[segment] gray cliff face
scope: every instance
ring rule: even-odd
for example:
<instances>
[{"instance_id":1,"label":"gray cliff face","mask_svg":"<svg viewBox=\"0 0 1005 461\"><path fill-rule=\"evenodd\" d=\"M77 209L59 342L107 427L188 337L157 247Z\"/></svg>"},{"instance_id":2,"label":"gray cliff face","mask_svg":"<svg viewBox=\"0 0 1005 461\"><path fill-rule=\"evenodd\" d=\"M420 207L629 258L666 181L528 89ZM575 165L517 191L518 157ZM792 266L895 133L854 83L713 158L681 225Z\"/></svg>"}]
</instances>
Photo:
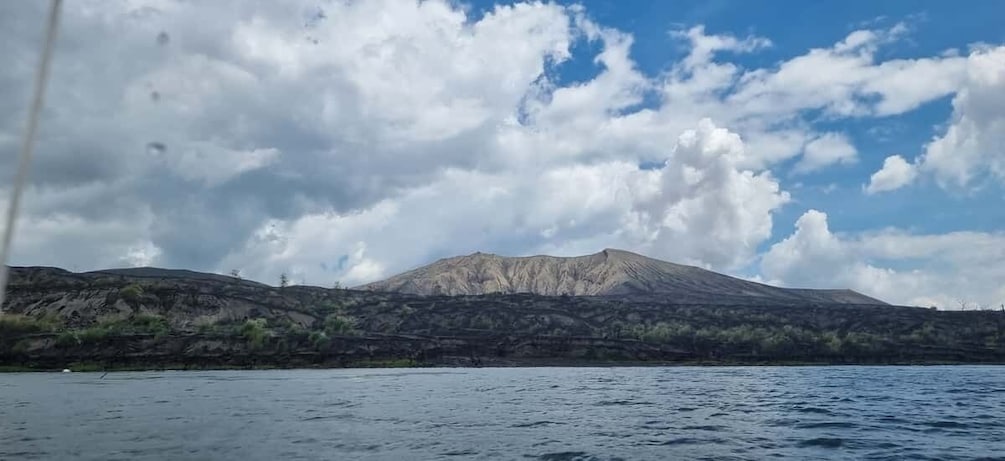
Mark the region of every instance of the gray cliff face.
<instances>
[{"instance_id":1,"label":"gray cliff face","mask_svg":"<svg viewBox=\"0 0 1005 461\"><path fill-rule=\"evenodd\" d=\"M689 302L746 303L750 302L886 304L880 301L849 290L784 289L738 279L696 267L671 263L616 249L606 249L596 254L574 257L533 256L529 257L507 257L481 253L444 259L423 267L380 281L357 287L368 290L428 295L474 295L494 293L529 293L552 296L659 296L663 299Z\"/></svg>"}]
</instances>

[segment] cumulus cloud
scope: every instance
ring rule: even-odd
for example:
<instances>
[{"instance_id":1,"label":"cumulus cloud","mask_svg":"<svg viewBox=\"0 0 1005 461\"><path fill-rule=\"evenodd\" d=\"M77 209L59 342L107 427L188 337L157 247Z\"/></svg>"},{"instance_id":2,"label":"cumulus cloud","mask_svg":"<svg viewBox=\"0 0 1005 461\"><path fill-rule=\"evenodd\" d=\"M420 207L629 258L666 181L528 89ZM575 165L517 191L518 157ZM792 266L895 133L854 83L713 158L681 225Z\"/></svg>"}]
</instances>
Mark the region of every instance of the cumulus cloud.
<instances>
[{"instance_id":1,"label":"cumulus cloud","mask_svg":"<svg viewBox=\"0 0 1005 461\"><path fill-rule=\"evenodd\" d=\"M749 69L729 61L736 53L755 53L771 45L769 38L715 33L697 26L672 34L688 48L688 56L654 76L642 72L631 57L635 37L591 20L588 9L544 3L513 3L476 15L451 1L283 2L102 2L84 0L67 3L32 180L18 234L14 263L88 268L148 264L225 272L237 268L250 277L271 282L284 270L294 279L323 284L337 278L348 284L365 282L444 256L468 252L583 254L614 246L725 271L745 265L771 236L775 212L791 199L774 178L802 153L794 168L804 173L854 161L858 154L849 138L815 122L898 115L969 85L968 93L955 94L957 137L945 147L996 145L994 105L997 84L993 51L883 61L877 51L907 34L904 28L853 31L830 46L810 50L769 67ZM24 107L44 11L39 2L0 2L0 99L5 107ZM0 172L9 171L21 120L18 110L0 112ZM592 48L597 75L571 83L561 79L564 64ZM925 164L935 169L943 157L930 147Z\"/></svg>"},{"instance_id":2,"label":"cumulus cloud","mask_svg":"<svg viewBox=\"0 0 1005 461\"><path fill-rule=\"evenodd\" d=\"M967 58L966 76L962 87L953 99L953 114L951 122L943 135L937 137L927 145L920 161L921 169L931 173L942 186L968 186L978 175L985 174L998 181L1005 182L1005 46L995 48L981 47Z\"/></svg>"},{"instance_id":3,"label":"cumulus cloud","mask_svg":"<svg viewBox=\"0 0 1005 461\"><path fill-rule=\"evenodd\" d=\"M953 112L942 133L931 140L912 164L898 156L888 157L882 169L874 174L866 191L872 193L899 188L912 182L919 173L931 175L942 188L965 188L971 186L979 179L983 178L1005 183L1005 92L1005 46L994 47L982 45L977 47L967 56L961 58L958 81L944 84L955 89L952 102Z\"/></svg>"},{"instance_id":4,"label":"cumulus cloud","mask_svg":"<svg viewBox=\"0 0 1005 461\"><path fill-rule=\"evenodd\" d=\"M886 158L881 169L872 175L868 184L865 188L866 193L871 194L898 189L911 183L916 178L917 174L916 166L908 162L901 155L894 155Z\"/></svg>"},{"instance_id":5,"label":"cumulus cloud","mask_svg":"<svg viewBox=\"0 0 1005 461\"><path fill-rule=\"evenodd\" d=\"M679 36L689 41L692 52L668 72L660 90L668 108L674 108L674 114L702 114L737 132L749 142L745 167L764 168L808 151L812 153L796 164L796 173L807 172L830 164L853 162L856 154L850 140L840 133L819 132L812 127L814 119L807 118L806 113L818 113L817 119L830 120L898 115L955 92L964 78L967 57L953 56L878 61L876 57L881 48L897 41L909 31L903 24L887 29L854 31L830 47L812 49L805 53L783 61L773 68L745 69L733 63L714 60L716 51L750 52L771 44L768 40L756 37L740 39L727 35L706 35L705 28L694 28ZM654 117L668 124L678 119L665 109ZM915 77L924 74L925 80Z\"/></svg>"},{"instance_id":6,"label":"cumulus cloud","mask_svg":"<svg viewBox=\"0 0 1005 461\"><path fill-rule=\"evenodd\" d=\"M540 83L546 67L566 60L573 34L568 13L560 6L534 3L498 7L476 20L445 2L365 2L325 5L326 11L309 1L254 5L238 2L198 5L175 2L103 5L87 1L67 4L31 187L26 202L26 215L46 216L34 206L36 194L59 195L76 206L59 210L89 225L113 203L124 216L152 209L156 221L149 236L162 251L155 263L209 269L268 219L288 219L326 209L349 210L369 206L405 189L429 184L445 168L490 165L492 133L511 116L530 88ZM3 48L10 61L2 77L8 106L18 107L27 91L36 49L28 24L44 17L43 4L3 5ZM3 152L13 151L20 120L6 113L0 117ZM77 188L90 188L87 202L71 196ZM7 170L12 154L0 156L0 172ZM65 258L87 260L71 252Z\"/></svg>"},{"instance_id":7,"label":"cumulus cloud","mask_svg":"<svg viewBox=\"0 0 1005 461\"><path fill-rule=\"evenodd\" d=\"M747 261L758 245L771 235L772 224L771 213L789 200L789 194L782 191L769 172L756 173L738 168L739 161L745 157L744 145L738 135L717 127L708 118L699 122L697 129L689 130L682 134L662 175L660 192L649 209L655 211L655 216L662 216L653 246L654 252L675 256L677 260L706 265L716 268L731 268Z\"/></svg>"},{"instance_id":8,"label":"cumulus cloud","mask_svg":"<svg viewBox=\"0 0 1005 461\"><path fill-rule=\"evenodd\" d=\"M845 235L835 233L830 230L826 213L810 209L798 219L793 234L772 246L762 257L761 273L767 278L787 286L800 287L824 287L845 286L895 304L959 308L961 300L970 306L997 306L1005 301L1005 286L1000 285L1005 276L1005 233L958 232L932 235L913 234L893 229Z\"/></svg>"},{"instance_id":9,"label":"cumulus cloud","mask_svg":"<svg viewBox=\"0 0 1005 461\"><path fill-rule=\"evenodd\" d=\"M244 274L273 280L281 270L308 281L337 279L347 284L363 283L428 262L431 258L501 246L522 249L510 254L537 254L576 255L595 252L606 246L630 248L656 256L723 269L747 263L754 255L757 246L771 235L773 211L790 199L770 174L738 169L735 162L743 155L743 144L738 136L705 120L681 135L663 169L644 170L632 163L616 162L560 167L535 173L492 173L452 170L440 181L357 213L326 213L304 216L290 223L270 222L258 230L247 246L226 257L223 264L242 268ZM398 267L385 265L381 261L395 261Z\"/></svg>"}]
</instances>

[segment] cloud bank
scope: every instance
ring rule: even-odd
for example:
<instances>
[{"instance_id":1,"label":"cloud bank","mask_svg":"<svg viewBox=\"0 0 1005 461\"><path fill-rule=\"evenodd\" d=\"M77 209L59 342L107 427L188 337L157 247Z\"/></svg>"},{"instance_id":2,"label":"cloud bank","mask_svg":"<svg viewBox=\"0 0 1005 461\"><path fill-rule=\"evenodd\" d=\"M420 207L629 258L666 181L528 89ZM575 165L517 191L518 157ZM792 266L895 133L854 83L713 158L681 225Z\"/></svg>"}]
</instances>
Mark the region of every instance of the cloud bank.
<instances>
[{"instance_id":1,"label":"cloud bank","mask_svg":"<svg viewBox=\"0 0 1005 461\"><path fill-rule=\"evenodd\" d=\"M953 116L913 163L894 155L867 181L866 193L892 191L927 176L949 187L1004 179L1005 47L977 46L967 54L881 60L879 51L911 33L905 24L879 30L855 30L827 47L811 49L764 68L746 68L731 59L773 47L769 37L714 34L699 26L673 31L672 37L689 52L656 76L641 72L631 56L634 36L593 21L585 7L521 2L475 14L452 2L185 2L142 0L114 3L81 0L67 4L24 217L18 226L14 264L54 265L82 270L125 265L157 265L223 272L239 268L245 276L272 283L285 271L296 282L361 284L450 255L483 250L504 254L586 254L611 246L731 273L753 270L762 278L793 286L845 285L894 302L946 302L963 286L976 301L991 302L1004 294L995 278L977 273L974 264L1005 263L1002 253L961 251L969 246L998 244L1001 235L969 232L922 236L895 229L849 235L831 234L824 213L807 210L788 239L776 235L778 211L800 203L778 178L789 173L806 177L855 164L862 156L853 139L821 122L898 116L940 98L952 96ZM0 4L1 93L4 107L24 108L44 11L35 1ZM9 171L23 113L17 110L0 114L0 171ZM577 82L561 78L567 65L588 51L597 73ZM883 252L877 241L916 252ZM924 249L928 241L941 242L943 253Z\"/></svg>"}]
</instances>

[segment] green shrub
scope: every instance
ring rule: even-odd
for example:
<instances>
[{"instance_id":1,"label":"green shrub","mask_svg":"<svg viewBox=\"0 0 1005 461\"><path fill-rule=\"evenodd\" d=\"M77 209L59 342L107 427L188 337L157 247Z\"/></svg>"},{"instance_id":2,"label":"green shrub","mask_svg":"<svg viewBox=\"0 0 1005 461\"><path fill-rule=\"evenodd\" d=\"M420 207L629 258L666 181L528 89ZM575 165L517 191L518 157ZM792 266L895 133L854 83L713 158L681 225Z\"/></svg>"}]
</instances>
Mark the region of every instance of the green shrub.
<instances>
[{"instance_id":1,"label":"green shrub","mask_svg":"<svg viewBox=\"0 0 1005 461\"><path fill-rule=\"evenodd\" d=\"M143 289L139 284L134 283L119 289L119 296L123 299L128 303L134 303L139 300L143 293Z\"/></svg>"},{"instance_id":2,"label":"green shrub","mask_svg":"<svg viewBox=\"0 0 1005 461\"><path fill-rule=\"evenodd\" d=\"M267 335L266 328L267 323L266 319L260 318L247 320L240 329L240 333L249 343L252 349L258 349L263 346Z\"/></svg>"},{"instance_id":3,"label":"green shrub","mask_svg":"<svg viewBox=\"0 0 1005 461\"><path fill-rule=\"evenodd\" d=\"M637 324L625 325L618 323L614 332L619 337L623 337L632 338L647 342L660 343L680 343L691 342L696 334L695 330L688 324L659 322L653 325Z\"/></svg>"},{"instance_id":4,"label":"green shrub","mask_svg":"<svg viewBox=\"0 0 1005 461\"><path fill-rule=\"evenodd\" d=\"M64 331L59 334L56 338L55 342L58 347L70 347L79 345L82 342L78 336L76 331Z\"/></svg>"},{"instance_id":5,"label":"green shrub","mask_svg":"<svg viewBox=\"0 0 1005 461\"><path fill-rule=\"evenodd\" d=\"M843 347L843 341L836 333L832 332L825 332L822 336L822 340L825 350L829 353L833 354L837 354L841 352Z\"/></svg>"},{"instance_id":6,"label":"green shrub","mask_svg":"<svg viewBox=\"0 0 1005 461\"><path fill-rule=\"evenodd\" d=\"M885 348L884 338L875 334L863 332L850 332L845 336L843 344L843 352L854 354L868 354L877 353Z\"/></svg>"},{"instance_id":7,"label":"green shrub","mask_svg":"<svg viewBox=\"0 0 1005 461\"><path fill-rule=\"evenodd\" d=\"M167 320L162 316L147 314L139 314L125 319L108 320L100 322L88 328L72 332L81 342L98 342L110 336L119 336L141 334L152 334L159 338L170 333L170 326Z\"/></svg>"},{"instance_id":8,"label":"green shrub","mask_svg":"<svg viewBox=\"0 0 1005 461\"><path fill-rule=\"evenodd\" d=\"M119 332L99 325L97 326L77 331L77 337L81 343L97 343L102 341L109 336L119 334Z\"/></svg>"},{"instance_id":9,"label":"green shrub","mask_svg":"<svg viewBox=\"0 0 1005 461\"><path fill-rule=\"evenodd\" d=\"M309 334L308 340L313 347L317 350L323 350L328 348L331 342L330 338L325 332L321 331L314 331Z\"/></svg>"},{"instance_id":10,"label":"green shrub","mask_svg":"<svg viewBox=\"0 0 1005 461\"><path fill-rule=\"evenodd\" d=\"M109 330L103 327L97 326L78 330L69 330L58 333L54 343L59 347L74 347L90 343L97 343L102 341L109 336Z\"/></svg>"},{"instance_id":11,"label":"green shrub","mask_svg":"<svg viewBox=\"0 0 1005 461\"><path fill-rule=\"evenodd\" d=\"M130 332L137 333L142 333L153 334L157 337L161 337L167 335L170 331L170 326L166 318L158 315L144 314L139 314L127 320L127 328Z\"/></svg>"},{"instance_id":12,"label":"green shrub","mask_svg":"<svg viewBox=\"0 0 1005 461\"><path fill-rule=\"evenodd\" d=\"M324 332L328 335L345 335L354 334L356 322L354 318L349 316L338 314L330 314L325 318L324 325Z\"/></svg>"}]
</instances>

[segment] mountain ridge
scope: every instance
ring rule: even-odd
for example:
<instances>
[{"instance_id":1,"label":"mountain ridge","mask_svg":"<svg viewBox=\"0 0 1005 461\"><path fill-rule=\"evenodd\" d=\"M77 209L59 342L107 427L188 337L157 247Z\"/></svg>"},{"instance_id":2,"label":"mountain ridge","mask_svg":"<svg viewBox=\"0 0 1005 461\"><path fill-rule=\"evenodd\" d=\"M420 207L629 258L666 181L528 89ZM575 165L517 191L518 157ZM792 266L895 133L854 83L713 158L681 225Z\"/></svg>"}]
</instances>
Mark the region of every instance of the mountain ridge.
<instances>
[{"instance_id":1,"label":"mountain ridge","mask_svg":"<svg viewBox=\"0 0 1005 461\"><path fill-rule=\"evenodd\" d=\"M666 296L684 302L713 302L717 300L734 303L741 299L747 302L765 302L787 304L810 303L835 303L888 305L882 301L848 289L783 288L736 278L697 267L664 261L619 249L607 248L597 253L570 257L543 255L512 257L480 252L440 259L430 264L385 279L355 287L364 290L397 292L422 295L475 295L495 293L529 293L551 296Z\"/></svg>"},{"instance_id":2,"label":"mountain ridge","mask_svg":"<svg viewBox=\"0 0 1005 461\"><path fill-rule=\"evenodd\" d=\"M168 269L146 268L76 273L57 268L11 267L9 290L0 319L0 369L63 369L70 365L95 369L179 367L183 368L372 366L388 362L396 366L539 365L544 362L568 366L594 364L769 363L875 364L880 363L1005 363L1005 315L986 311L948 312L917 307L813 301L805 296L819 292L778 289L792 298L780 301L768 287L714 274L704 281L732 280L751 290L770 290L760 296L714 292L706 303L698 292L682 295L543 296L530 293L462 296L436 296L304 286L276 287L231 277ZM582 260L632 262L636 257L607 253ZM636 269L652 262L639 258ZM668 266L683 271L701 271L681 266ZM850 293L824 290L823 295Z\"/></svg>"}]
</instances>

